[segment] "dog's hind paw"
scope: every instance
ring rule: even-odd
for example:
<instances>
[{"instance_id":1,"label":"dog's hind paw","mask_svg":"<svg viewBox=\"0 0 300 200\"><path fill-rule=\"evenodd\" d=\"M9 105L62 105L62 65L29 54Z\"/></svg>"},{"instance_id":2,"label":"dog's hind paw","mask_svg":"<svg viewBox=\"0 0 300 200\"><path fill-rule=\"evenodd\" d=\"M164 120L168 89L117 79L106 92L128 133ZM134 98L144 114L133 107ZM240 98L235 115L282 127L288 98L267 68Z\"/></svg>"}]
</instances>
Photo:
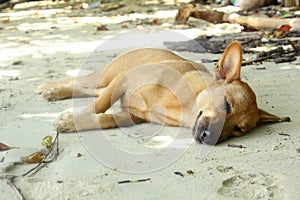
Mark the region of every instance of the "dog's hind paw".
<instances>
[{"instance_id":1,"label":"dog's hind paw","mask_svg":"<svg viewBox=\"0 0 300 200\"><path fill-rule=\"evenodd\" d=\"M72 97L73 91L73 86L68 82L64 84L65 83L55 82L50 82L42 84L41 85L37 87L37 89L33 92L36 94L41 94L43 98L50 101L64 99Z\"/></svg>"},{"instance_id":2,"label":"dog's hind paw","mask_svg":"<svg viewBox=\"0 0 300 200\"><path fill-rule=\"evenodd\" d=\"M65 88L50 88L43 91L42 96L45 100L47 100L51 101L64 99L68 98L72 96L72 91L69 90L71 89Z\"/></svg>"}]
</instances>

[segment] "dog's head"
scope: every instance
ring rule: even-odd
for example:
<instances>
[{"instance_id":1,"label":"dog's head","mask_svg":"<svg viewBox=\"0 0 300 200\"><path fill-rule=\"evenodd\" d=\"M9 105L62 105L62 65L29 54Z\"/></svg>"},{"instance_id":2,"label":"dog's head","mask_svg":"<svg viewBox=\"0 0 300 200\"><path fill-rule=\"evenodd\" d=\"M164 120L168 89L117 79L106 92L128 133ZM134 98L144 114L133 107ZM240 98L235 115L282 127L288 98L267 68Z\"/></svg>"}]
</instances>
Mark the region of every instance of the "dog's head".
<instances>
[{"instance_id":1,"label":"dog's head","mask_svg":"<svg viewBox=\"0 0 300 200\"><path fill-rule=\"evenodd\" d=\"M217 64L213 72L215 81L210 87L199 94L197 101L201 109L198 114L193 129L193 133L195 138L198 142L213 145L226 139L233 136L242 136L259 124L266 122L272 122L289 121L289 118L281 118L263 111L257 107L256 96L250 87L240 79L240 72L242 60L242 52L240 44L237 42L233 42L228 46L223 55Z\"/></svg>"}]
</instances>

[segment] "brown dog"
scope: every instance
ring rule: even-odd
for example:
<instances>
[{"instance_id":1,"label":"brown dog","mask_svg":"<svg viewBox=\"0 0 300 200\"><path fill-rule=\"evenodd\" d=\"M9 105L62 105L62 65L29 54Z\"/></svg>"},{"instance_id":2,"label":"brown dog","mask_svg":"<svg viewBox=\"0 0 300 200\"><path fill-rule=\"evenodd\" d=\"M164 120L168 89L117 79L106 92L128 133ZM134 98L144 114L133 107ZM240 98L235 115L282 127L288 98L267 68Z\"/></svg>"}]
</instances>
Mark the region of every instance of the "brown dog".
<instances>
[{"instance_id":1,"label":"brown dog","mask_svg":"<svg viewBox=\"0 0 300 200\"><path fill-rule=\"evenodd\" d=\"M255 95L251 88L240 79L240 73L242 58L241 45L237 42L233 42L227 48L216 66L212 75L201 65L185 59L167 50L149 48L130 51L114 59L104 70L95 72L87 76L61 82L47 83L43 84L37 88L36 93L43 95L45 99L54 100L75 97L97 96L96 100L89 106L79 113L71 113L63 114L58 121L58 129L62 132L71 132L95 129L104 129L131 125L135 123L152 122L172 126L182 126L192 128L195 139L201 143L214 144L232 136L242 136L258 125L264 122L276 122L289 121L289 118L282 118L268 113L258 108ZM122 111L115 114L104 113L120 98Z\"/></svg>"}]
</instances>

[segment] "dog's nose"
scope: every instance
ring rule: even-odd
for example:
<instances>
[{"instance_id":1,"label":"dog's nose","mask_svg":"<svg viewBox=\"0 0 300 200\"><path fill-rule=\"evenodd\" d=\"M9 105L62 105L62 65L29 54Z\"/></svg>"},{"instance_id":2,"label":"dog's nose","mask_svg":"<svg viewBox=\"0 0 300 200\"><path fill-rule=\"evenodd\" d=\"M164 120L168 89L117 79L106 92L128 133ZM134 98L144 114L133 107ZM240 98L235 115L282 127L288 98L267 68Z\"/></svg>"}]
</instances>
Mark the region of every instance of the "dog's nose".
<instances>
[{"instance_id":1,"label":"dog's nose","mask_svg":"<svg viewBox=\"0 0 300 200\"><path fill-rule=\"evenodd\" d=\"M202 144L215 145L217 143L218 137L215 136L212 130L205 126L203 126L202 127L201 122L197 127L193 129L193 134L196 141Z\"/></svg>"},{"instance_id":2,"label":"dog's nose","mask_svg":"<svg viewBox=\"0 0 300 200\"><path fill-rule=\"evenodd\" d=\"M195 137L196 141L202 144L214 145L215 144L215 140L213 139L213 135L210 131L206 130L205 131L199 132L195 135Z\"/></svg>"},{"instance_id":3,"label":"dog's nose","mask_svg":"<svg viewBox=\"0 0 300 200\"><path fill-rule=\"evenodd\" d=\"M207 131L203 131L200 136L200 137L203 142L208 140L211 134L211 132L210 132L206 130Z\"/></svg>"}]
</instances>

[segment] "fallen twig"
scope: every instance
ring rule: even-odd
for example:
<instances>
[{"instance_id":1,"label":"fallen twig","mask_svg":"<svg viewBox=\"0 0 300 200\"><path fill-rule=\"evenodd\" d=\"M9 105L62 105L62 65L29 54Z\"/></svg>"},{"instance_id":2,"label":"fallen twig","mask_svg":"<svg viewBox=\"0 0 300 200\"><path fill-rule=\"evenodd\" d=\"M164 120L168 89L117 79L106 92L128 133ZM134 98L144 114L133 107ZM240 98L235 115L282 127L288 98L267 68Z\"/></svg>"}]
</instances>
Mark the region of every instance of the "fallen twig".
<instances>
[{"instance_id":1,"label":"fallen twig","mask_svg":"<svg viewBox=\"0 0 300 200\"><path fill-rule=\"evenodd\" d=\"M280 132L281 133L277 133L280 135L285 136L290 136L290 134L288 134Z\"/></svg>"},{"instance_id":2,"label":"fallen twig","mask_svg":"<svg viewBox=\"0 0 300 200\"><path fill-rule=\"evenodd\" d=\"M236 13L227 13L211 10L199 10L192 5L186 5L186 6L179 8L178 12L175 18L175 22L183 24L186 23L190 17L192 17L205 20L209 22L216 23L225 23L223 22L237 23L241 25L254 27L260 29L264 28L269 29L274 29L279 27L282 25L290 25L293 30L299 30L300 24L300 19L296 18L287 19L277 18L276 19L272 18L255 16L243 16Z\"/></svg>"},{"instance_id":3,"label":"fallen twig","mask_svg":"<svg viewBox=\"0 0 300 200\"><path fill-rule=\"evenodd\" d=\"M17 176L11 175L6 175L2 177L0 177L1 179L5 179L8 185L12 188L19 198L21 200L25 200L25 198L22 194L20 190L15 184L14 181L16 177L17 179Z\"/></svg>"},{"instance_id":4,"label":"fallen twig","mask_svg":"<svg viewBox=\"0 0 300 200\"><path fill-rule=\"evenodd\" d=\"M296 56L299 56L300 54L300 48L298 48L291 50L284 50L284 49L280 47L273 50L272 50L268 52L264 52L260 54L258 54L258 57L252 60L246 61L242 63L242 66L250 65L254 63L265 61L270 59L276 63L289 62L296 60Z\"/></svg>"},{"instance_id":5,"label":"fallen twig","mask_svg":"<svg viewBox=\"0 0 300 200\"><path fill-rule=\"evenodd\" d=\"M287 39L288 43L293 47L293 49L297 50L298 49L294 43L289 39Z\"/></svg>"},{"instance_id":6,"label":"fallen twig","mask_svg":"<svg viewBox=\"0 0 300 200\"><path fill-rule=\"evenodd\" d=\"M184 177L184 174L181 172L177 171L173 173L176 175L180 175L178 176Z\"/></svg>"},{"instance_id":7,"label":"fallen twig","mask_svg":"<svg viewBox=\"0 0 300 200\"><path fill-rule=\"evenodd\" d=\"M237 144L228 144L228 147L241 148L247 148L245 146Z\"/></svg>"},{"instance_id":8,"label":"fallen twig","mask_svg":"<svg viewBox=\"0 0 300 200\"><path fill-rule=\"evenodd\" d=\"M222 53L230 43L234 41L238 41L242 46L244 52L248 52L250 48L253 48L261 45L262 34L257 32L240 32L242 33L225 34L227 35L217 36L200 36L192 40L175 42L164 42L163 44L168 48L175 51L185 51L201 53Z\"/></svg>"},{"instance_id":9,"label":"fallen twig","mask_svg":"<svg viewBox=\"0 0 300 200\"><path fill-rule=\"evenodd\" d=\"M118 184L130 183L134 183L141 182L149 181L152 179L148 178L147 179L143 179L133 180L127 180L119 181Z\"/></svg>"},{"instance_id":10,"label":"fallen twig","mask_svg":"<svg viewBox=\"0 0 300 200\"><path fill-rule=\"evenodd\" d=\"M31 169L22 175L23 177L28 175L29 174L33 172L33 174L34 174L42 168L46 166L47 164L52 162L56 160L60 153L59 150L58 141L59 137L59 133L57 130L56 136L53 142L53 144L47 151L45 155L45 156L42 161L38 163L35 167ZM50 155L53 153L54 147L55 145L56 149L56 153L54 155ZM50 160L48 160L49 158L50 156ZM36 170L35 172L33 171Z\"/></svg>"},{"instance_id":11,"label":"fallen twig","mask_svg":"<svg viewBox=\"0 0 300 200\"><path fill-rule=\"evenodd\" d=\"M2 9L9 8L13 8L16 4L25 3L23 2L28 2L31 0L11 0L6 2L5 2L1 4L0 5L0 10Z\"/></svg>"}]
</instances>

